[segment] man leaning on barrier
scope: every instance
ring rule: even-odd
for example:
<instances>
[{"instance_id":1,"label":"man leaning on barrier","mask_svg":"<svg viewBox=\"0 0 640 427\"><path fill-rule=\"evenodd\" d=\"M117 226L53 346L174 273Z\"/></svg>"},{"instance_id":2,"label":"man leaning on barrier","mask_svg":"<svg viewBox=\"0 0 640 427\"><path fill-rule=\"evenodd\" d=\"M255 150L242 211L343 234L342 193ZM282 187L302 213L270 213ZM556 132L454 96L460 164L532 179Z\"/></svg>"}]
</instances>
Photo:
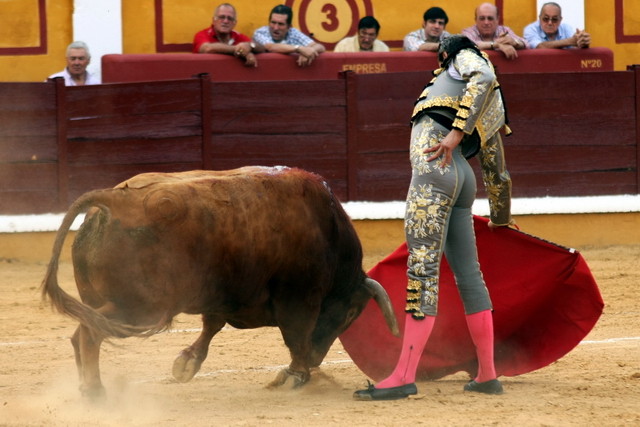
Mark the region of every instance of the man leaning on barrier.
<instances>
[{"instance_id":1,"label":"man leaning on barrier","mask_svg":"<svg viewBox=\"0 0 640 427\"><path fill-rule=\"evenodd\" d=\"M285 5L278 5L271 10L269 21L269 25L261 27L254 32L253 39L256 43L262 44L268 52L272 52L286 54L298 53L299 55L297 62L299 66L305 67L311 64L319 54L325 52L325 48L322 44L315 42L308 36L304 34L299 30L291 26L293 14L292 9Z\"/></svg>"},{"instance_id":2,"label":"man leaning on barrier","mask_svg":"<svg viewBox=\"0 0 640 427\"><path fill-rule=\"evenodd\" d=\"M237 14L235 8L230 4L226 3L220 5L215 9L211 27L203 30L197 33L194 38L193 47L193 53L215 53L232 55L244 61L246 66L257 67L257 60L255 54L260 53L265 51L264 46L254 42L247 36L235 31L234 28L237 22Z\"/></svg>"},{"instance_id":3,"label":"man leaning on barrier","mask_svg":"<svg viewBox=\"0 0 640 427\"><path fill-rule=\"evenodd\" d=\"M423 14L423 24L421 29L412 32L405 36L403 46L403 51L428 51L437 52L440 42L445 37L451 35L445 29L449 19L445 11L438 7L431 7Z\"/></svg>"},{"instance_id":4,"label":"man leaning on barrier","mask_svg":"<svg viewBox=\"0 0 640 427\"><path fill-rule=\"evenodd\" d=\"M528 42L523 38L518 36L508 27L499 24L499 15L498 8L494 5L490 3L483 3L476 8L475 17L476 24L462 30L462 34L466 36L477 45L480 49L501 51L507 59L513 60L518 57L517 50L530 48Z\"/></svg>"},{"instance_id":5,"label":"man leaning on barrier","mask_svg":"<svg viewBox=\"0 0 640 427\"><path fill-rule=\"evenodd\" d=\"M542 6L538 21L532 23L525 27L524 34L525 38L532 48L588 48L591 42L591 35L585 31L577 29L574 31L573 27L568 24L562 22L562 11L560 5L554 2L548 2Z\"/></svg>"}]
</instances>

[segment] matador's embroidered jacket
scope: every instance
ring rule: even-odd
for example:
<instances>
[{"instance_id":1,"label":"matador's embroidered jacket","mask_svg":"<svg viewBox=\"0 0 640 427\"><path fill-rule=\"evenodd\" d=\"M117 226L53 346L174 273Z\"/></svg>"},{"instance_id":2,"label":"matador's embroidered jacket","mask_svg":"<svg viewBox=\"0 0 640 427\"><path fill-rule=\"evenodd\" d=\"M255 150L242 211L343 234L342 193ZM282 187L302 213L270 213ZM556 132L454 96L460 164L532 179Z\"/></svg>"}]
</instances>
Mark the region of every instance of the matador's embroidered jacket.
<instances>
[{"instance_id":1,"label":"matador's embroidered jacket","mask_svg":"<svg viewBox=\"0 0 640 427\"><path fill-rule=\"evenodd\" d=\"M511 221L510 209L511 189L511 180L504 164L504 152L501 139L498 131L504 126L507 134L512 133L506 124L505 108L497 79L492 65L485 54L486 61L470 48L459 51L451 63L452 70L439 69L434 72L435 77L425 88L416 102L411 121L413 126L424 114L448 117L452 128L461 130L465 135L461 143L462 153L468 158L475 156L478 152L490 206L490 218L495 225L508 225Z\"/></svg>"}]
</instances>

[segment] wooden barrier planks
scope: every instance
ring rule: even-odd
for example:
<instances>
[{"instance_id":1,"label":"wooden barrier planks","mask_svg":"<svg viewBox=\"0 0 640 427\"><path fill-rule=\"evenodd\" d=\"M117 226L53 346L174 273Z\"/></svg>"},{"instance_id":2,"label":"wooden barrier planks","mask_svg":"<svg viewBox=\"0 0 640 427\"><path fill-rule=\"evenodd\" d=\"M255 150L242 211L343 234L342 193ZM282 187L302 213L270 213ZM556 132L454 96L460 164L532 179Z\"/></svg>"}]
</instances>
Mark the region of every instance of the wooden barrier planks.
<instances>
[{"instance_id":1,"label":"wooden barrier planks","mask_svg":"<svg viewBox=\"0 0 640 427\"><path fill-rule=\"evenodd\" d=\"M279 165L303 168L319 174L326 178L335 193L342 199L347 199L347 126L345 88L344 80L317 81L288 81L266 82L229 82L223 83L215 82L211 84L211 100L213 169L228 169L250 165L274 166Z\"/></svg>"},{"instance_id":2,"label":"wooden barrier planks","mask_svg":"<svg viewBox=\"0 0 640 427\"><path fill-rule=\"evenodd\" d=\"M71 201L88 190L112 187L138 173L155 171L169 172L202 168L202 133L200 79L188 80L76 87L67 88L67 118L69 197Z\"/></svg>"},{"instance_id":3,"label":"wooden barrier planks","mask_svg":"<svg viewBox=\"0 0 640 427\"><path fill-rule=\"evenodd\" d=\"M0 212L19 212L40 213L51 212L58 207L58 185L56 164L58 157L56 138L57 130L56 90L54 84L34 83L0 83Z\"/></svg>"},{"instance_id":4,"label":"wooden barrier planks","mask_svg":"<svg viewBox=\"0 0 640 427\"><path fill-rule=\"evenodd\" d=\"M141 172L168 172L199 169L230 169L248 165L301 167L324 176L340 200L379 201L404 200L411 176L409 158L410 118L415 100L432 74L417 70L405 73L365 74L350 73L341 79L293 81L212 82L206 75L184 80L115 84L66 88L60 80L52 83L0 83L0 214L61 212L82 193L93 189L111 187ZM498 76L506 97L513 136L504 139L507 165L514 183L513 197L578 196L617 194L638 194L638 100L639 68L623 72L508 74ZM485 196L476 159L471 161L478 179L478 197Z\"/></svg>"},{"instance_id":5,"label":"wooden barrier planks","mask_svg":"<svg viewBox=\"0 0 640 427\"><path fill-rule=\"evenodd\" d=\"M357 199L374 201L389 200L404 200L411 177L411 168L409 160L410 124L414 103L424 87L433 77L430 72L416 72L358 75L355 82L358 111L357 120L358 145L357 150Z\"/></svg>"},{"instance_id":6,"label":"wooden barrier planks","mask_svg":"<svg viewBox=\"0 0 640 427\"><path fill-rule=\"evenodd\" d=\"M504 139L507 155L507 165L514 181L514 197L525 197L619 194L637 193L637 162L634 158L637 144L635 109L635 77L633 72L603 72L586 74L580 73L564 73L550 76L541 74L521 75L503 75L500 79L507 102L513 136Z\"/></svg>"},{"instance_id":7,"label":"wooden barrier planks","mask_svg":"<svg viewBox=\"0 0 640 427\"><path fill-rule=\"evenodd\" d=\"M513 196L518 197L568 196L583 195L624 194L637 193L636 160L635 73L601 72L597 73L522 74L507 74L498 76L505 95L513 135L503 139L508 169L514 181ZM397 188L401 182L408 183L411 174L408 154L410 130L408 125L413 103L431 76L416 72L395 77L391 75L362 75L357 77L358 111L358 200L403 200L406 189ZM472 160L478 183L478 197L486 197L477 161ZM379 183L374 186L366 185L372 182Z\"/></svg>"}]
</instances>

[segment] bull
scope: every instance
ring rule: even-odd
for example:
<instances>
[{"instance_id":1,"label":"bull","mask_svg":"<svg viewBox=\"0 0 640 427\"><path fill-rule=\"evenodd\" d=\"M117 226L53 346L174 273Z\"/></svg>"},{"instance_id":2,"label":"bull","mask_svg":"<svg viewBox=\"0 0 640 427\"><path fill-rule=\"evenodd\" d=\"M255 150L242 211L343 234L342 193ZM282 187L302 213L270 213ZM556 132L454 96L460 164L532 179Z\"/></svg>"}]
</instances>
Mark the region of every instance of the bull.
<instances>
[{"instance_id":1,"label":"bull","mask_svg":"<svg viewBox=\"0 0 640 427\"><path fill-rule=\"evenodd\" d=\"M194 171L178 173L149 173L138 175L110 189L91 191L78 198L69 209L56 235L52 256L42 286L42 294L58 311L80 322L71 340L80 377L82 395L95 399L104 398L105 391L100 378L99 361L100 346L105 339L148 336L170 327L172 319L180 313L201 314L203 325L201 334L192 345L182 351L173 363L172 375L180 382L190 382L206 358L211 338L227 324L239 329L278 326L291 357L291 364L278 374L272 385L279 386L292 379L294 388L310 380L310 368L319 366L336 338L356 319L372 297L377 302L392 333L399 335L397 322L388 296L380 284L369 278L362 269L362 247L348 215L321 177L303 170L288 168L247 167L228 171ZM59 287L57 277L59 259L64 240L75 218L88 208L84 221L77 233L72 248L74 275L81 302L72 297Z\"/></svg>"}]
</instances>

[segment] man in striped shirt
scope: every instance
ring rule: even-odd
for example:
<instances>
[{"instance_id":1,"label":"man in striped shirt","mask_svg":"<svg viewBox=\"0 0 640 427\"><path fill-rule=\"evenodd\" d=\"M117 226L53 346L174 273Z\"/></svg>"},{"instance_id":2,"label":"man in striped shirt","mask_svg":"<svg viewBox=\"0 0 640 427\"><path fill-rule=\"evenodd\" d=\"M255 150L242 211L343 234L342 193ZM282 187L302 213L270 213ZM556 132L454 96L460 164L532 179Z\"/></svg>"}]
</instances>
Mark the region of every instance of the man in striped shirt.
<instances>
[{"instance_id":1,"label":"man in striped shirt","mask_svg":"<svg viewBox=\"0 0 640 427\"><path fill-rule=\"evenodd\" d=\"M423 24L421 29L412 32L405 36L403 46L403 51L428 51L437 52L440 41L449 34L445 29L448 22L448 17L445 11L438 7L432 7L425 12L423 16Z\"/></svg>"}]
</instances>

